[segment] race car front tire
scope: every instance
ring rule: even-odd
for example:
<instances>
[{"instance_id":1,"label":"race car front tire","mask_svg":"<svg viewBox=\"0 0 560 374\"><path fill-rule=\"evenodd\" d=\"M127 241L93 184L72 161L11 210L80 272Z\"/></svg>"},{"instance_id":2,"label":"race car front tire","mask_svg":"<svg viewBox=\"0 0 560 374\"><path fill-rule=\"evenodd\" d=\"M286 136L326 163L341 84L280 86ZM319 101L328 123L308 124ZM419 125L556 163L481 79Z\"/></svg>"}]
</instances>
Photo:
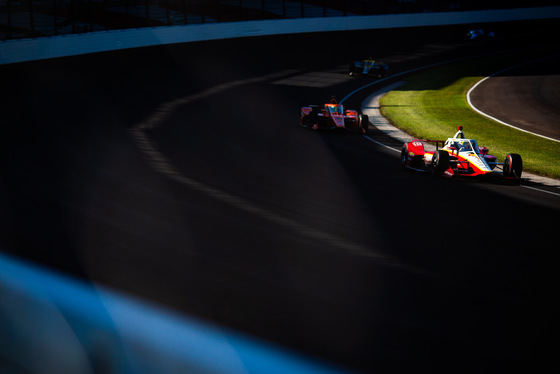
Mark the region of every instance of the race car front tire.
<instances>
[{"instance_id":1,"label":"race car front tire","mask_svg":"<svg viewBox=\"0 0 560 374\"><path fill-rule=\"evenodd\" d=\"M366 135L368 133L369 125L369 117L366 115L361 115L359 121L360 121L359 126L361 131L363 135Z\"/></svg>"},{"instance_id":2,"label":"race car front tire","mask_svg":"<svg viewBox=\"0 0 560 374\"><path fill-rule=\"evenodd\" d=\"M522 174L522 157L518 154L508 154L504 160L503 171L503 177L507 178L519 180Z\"/></svg>"},{"instance_id":3,"label":"race car front tire","mask_svg":"<svg viewBox=\"0 0 560 374\"><path fill-rule=\"evenodd\" d=\"M405 169L407 165L406 164L408 157L409 150L408 149L408 144L404 144L401 150L401 165L403 169Z\"/></svg>"},{"instance_id":4,"label":"race car front tire","mask_svg":"<svg viewBox=\"0 0 560 374\"><path fill-rule=\"evenodd\" d=\"M434 154L432 159L431 168L432 174L436 176L441 176L449 167L450 160L449 155L446 151L441 150L437 150Z\"/></svg>"}]
</instances>

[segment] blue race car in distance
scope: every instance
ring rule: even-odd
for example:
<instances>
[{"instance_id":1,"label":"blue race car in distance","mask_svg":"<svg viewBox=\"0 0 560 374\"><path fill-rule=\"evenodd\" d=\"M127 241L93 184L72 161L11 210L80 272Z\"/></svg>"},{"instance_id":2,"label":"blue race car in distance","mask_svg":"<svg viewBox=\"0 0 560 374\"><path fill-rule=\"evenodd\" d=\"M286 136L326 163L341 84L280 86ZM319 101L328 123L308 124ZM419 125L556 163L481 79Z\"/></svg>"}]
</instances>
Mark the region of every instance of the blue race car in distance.
<instances>
[{"instance_id":1,"label":"blue race car in distance","mask_svg":"<svg viewBox=\"0 0 560 374\"><path fill-rule=\"evenodd\" d=\"M349 75L354 76L370 76L374 77L379 78L385 77L389 75L389 69L388 65L382 62L378 62L371 58L363 60L350 63L349 68Z\"/></svg>"}]
</instances>

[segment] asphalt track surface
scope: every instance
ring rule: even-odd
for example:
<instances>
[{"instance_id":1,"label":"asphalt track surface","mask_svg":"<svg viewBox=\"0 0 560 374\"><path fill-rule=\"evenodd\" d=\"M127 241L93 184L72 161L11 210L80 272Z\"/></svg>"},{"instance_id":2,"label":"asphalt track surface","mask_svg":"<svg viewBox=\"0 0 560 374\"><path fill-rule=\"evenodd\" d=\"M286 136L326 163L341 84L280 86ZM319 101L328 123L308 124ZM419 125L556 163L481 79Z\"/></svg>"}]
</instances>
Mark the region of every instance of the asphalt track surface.
<instances>
[{"instance_id":1,"label":"asphalt track surface","mask_svg":"<svg viewBox=\"0 0 560 374\"><path fill-rule=\"evenodd\" d=\"M560 56L556 55L549 58L542 59L505 71L482 82L471 94L471 101L476 108L493 117L519 128L554 139L560 140L560 109L558 105L560 101L560 75L557 67L560 61Z\"/></svg>"},{"instance_id":2,"label":"asphalt track surface","mask_svg":"<svg viewBox=\"0 0 560 374\"><path fill-rule=\"evenodd\" d=\"M531 38L490 46L457 42L454 31L438 29L422 32L405 30L336 34L328 41L347 44L346 50L313 49L325 45L324 36L254 39L145 49L2 67L3 93L2 181L0 185L0 243L3 251L172 308L348 368L366 372L489 372L554 365L558 314L555 218L560 210L560 196L512 185L437 179L400 170L399 155L356 134L306 131L296 125L300 107L336 96L343 97L364 84L344 74L348 62L374 49L390 63L394 72L532 42ZM356 109L374 86L347 99L345 106ZM372 129L369 136L396 147L401 146Z\"/></svg>"}]
</instances>

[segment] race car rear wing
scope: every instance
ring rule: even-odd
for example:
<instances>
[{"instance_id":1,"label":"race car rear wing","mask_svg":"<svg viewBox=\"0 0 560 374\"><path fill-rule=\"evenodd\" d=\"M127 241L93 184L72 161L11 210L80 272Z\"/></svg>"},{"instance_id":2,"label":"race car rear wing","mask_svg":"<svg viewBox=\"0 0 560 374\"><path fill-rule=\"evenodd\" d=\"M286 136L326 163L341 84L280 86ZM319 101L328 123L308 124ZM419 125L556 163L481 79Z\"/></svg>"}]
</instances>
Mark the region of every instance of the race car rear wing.
<instances>
[{"instance_id":1,"label":"race car rear wing","mask_svg":"<svg viewBox=\"0 0 560 374\"><path fill-rule=\"evenodd\" d=\"M416 139L418 140L413 140L415 141L431 143L435 144L436 148L436 152L439 148L439 147L444 145L446 141L445 140L441 140L423 139L422 140Z\"/></svg>"}]
</instances>

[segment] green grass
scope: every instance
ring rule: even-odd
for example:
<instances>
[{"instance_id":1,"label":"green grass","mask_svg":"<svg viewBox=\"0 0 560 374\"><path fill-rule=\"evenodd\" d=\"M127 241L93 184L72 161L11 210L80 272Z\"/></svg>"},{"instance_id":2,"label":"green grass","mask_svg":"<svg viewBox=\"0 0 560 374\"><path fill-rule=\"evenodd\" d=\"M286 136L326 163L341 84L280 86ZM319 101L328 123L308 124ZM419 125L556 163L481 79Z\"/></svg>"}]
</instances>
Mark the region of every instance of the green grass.
<instances>
[{"instance_id":1,"label":"green grass","mask_svg":"<svg viewBox=\"0 0 560 374\"><path fill-rule=\"evenodd\" d=\"M477 113L467 103L466 94L471 87L486 76L525 60L532 60L538 57L534 54L527 56L511 54L452 64L424 71L409 77L407 83L384 96L380 103L381 113L395 126L420 139L435 139L444 140L452 136L460 125L464 126L465 135L469 138L477 139L479 145L487 147L501 162L508 153L519 153L522 157L525 171L560 179L560 143L541 138L503 125Z\"/></svg>"}]
</instances>

